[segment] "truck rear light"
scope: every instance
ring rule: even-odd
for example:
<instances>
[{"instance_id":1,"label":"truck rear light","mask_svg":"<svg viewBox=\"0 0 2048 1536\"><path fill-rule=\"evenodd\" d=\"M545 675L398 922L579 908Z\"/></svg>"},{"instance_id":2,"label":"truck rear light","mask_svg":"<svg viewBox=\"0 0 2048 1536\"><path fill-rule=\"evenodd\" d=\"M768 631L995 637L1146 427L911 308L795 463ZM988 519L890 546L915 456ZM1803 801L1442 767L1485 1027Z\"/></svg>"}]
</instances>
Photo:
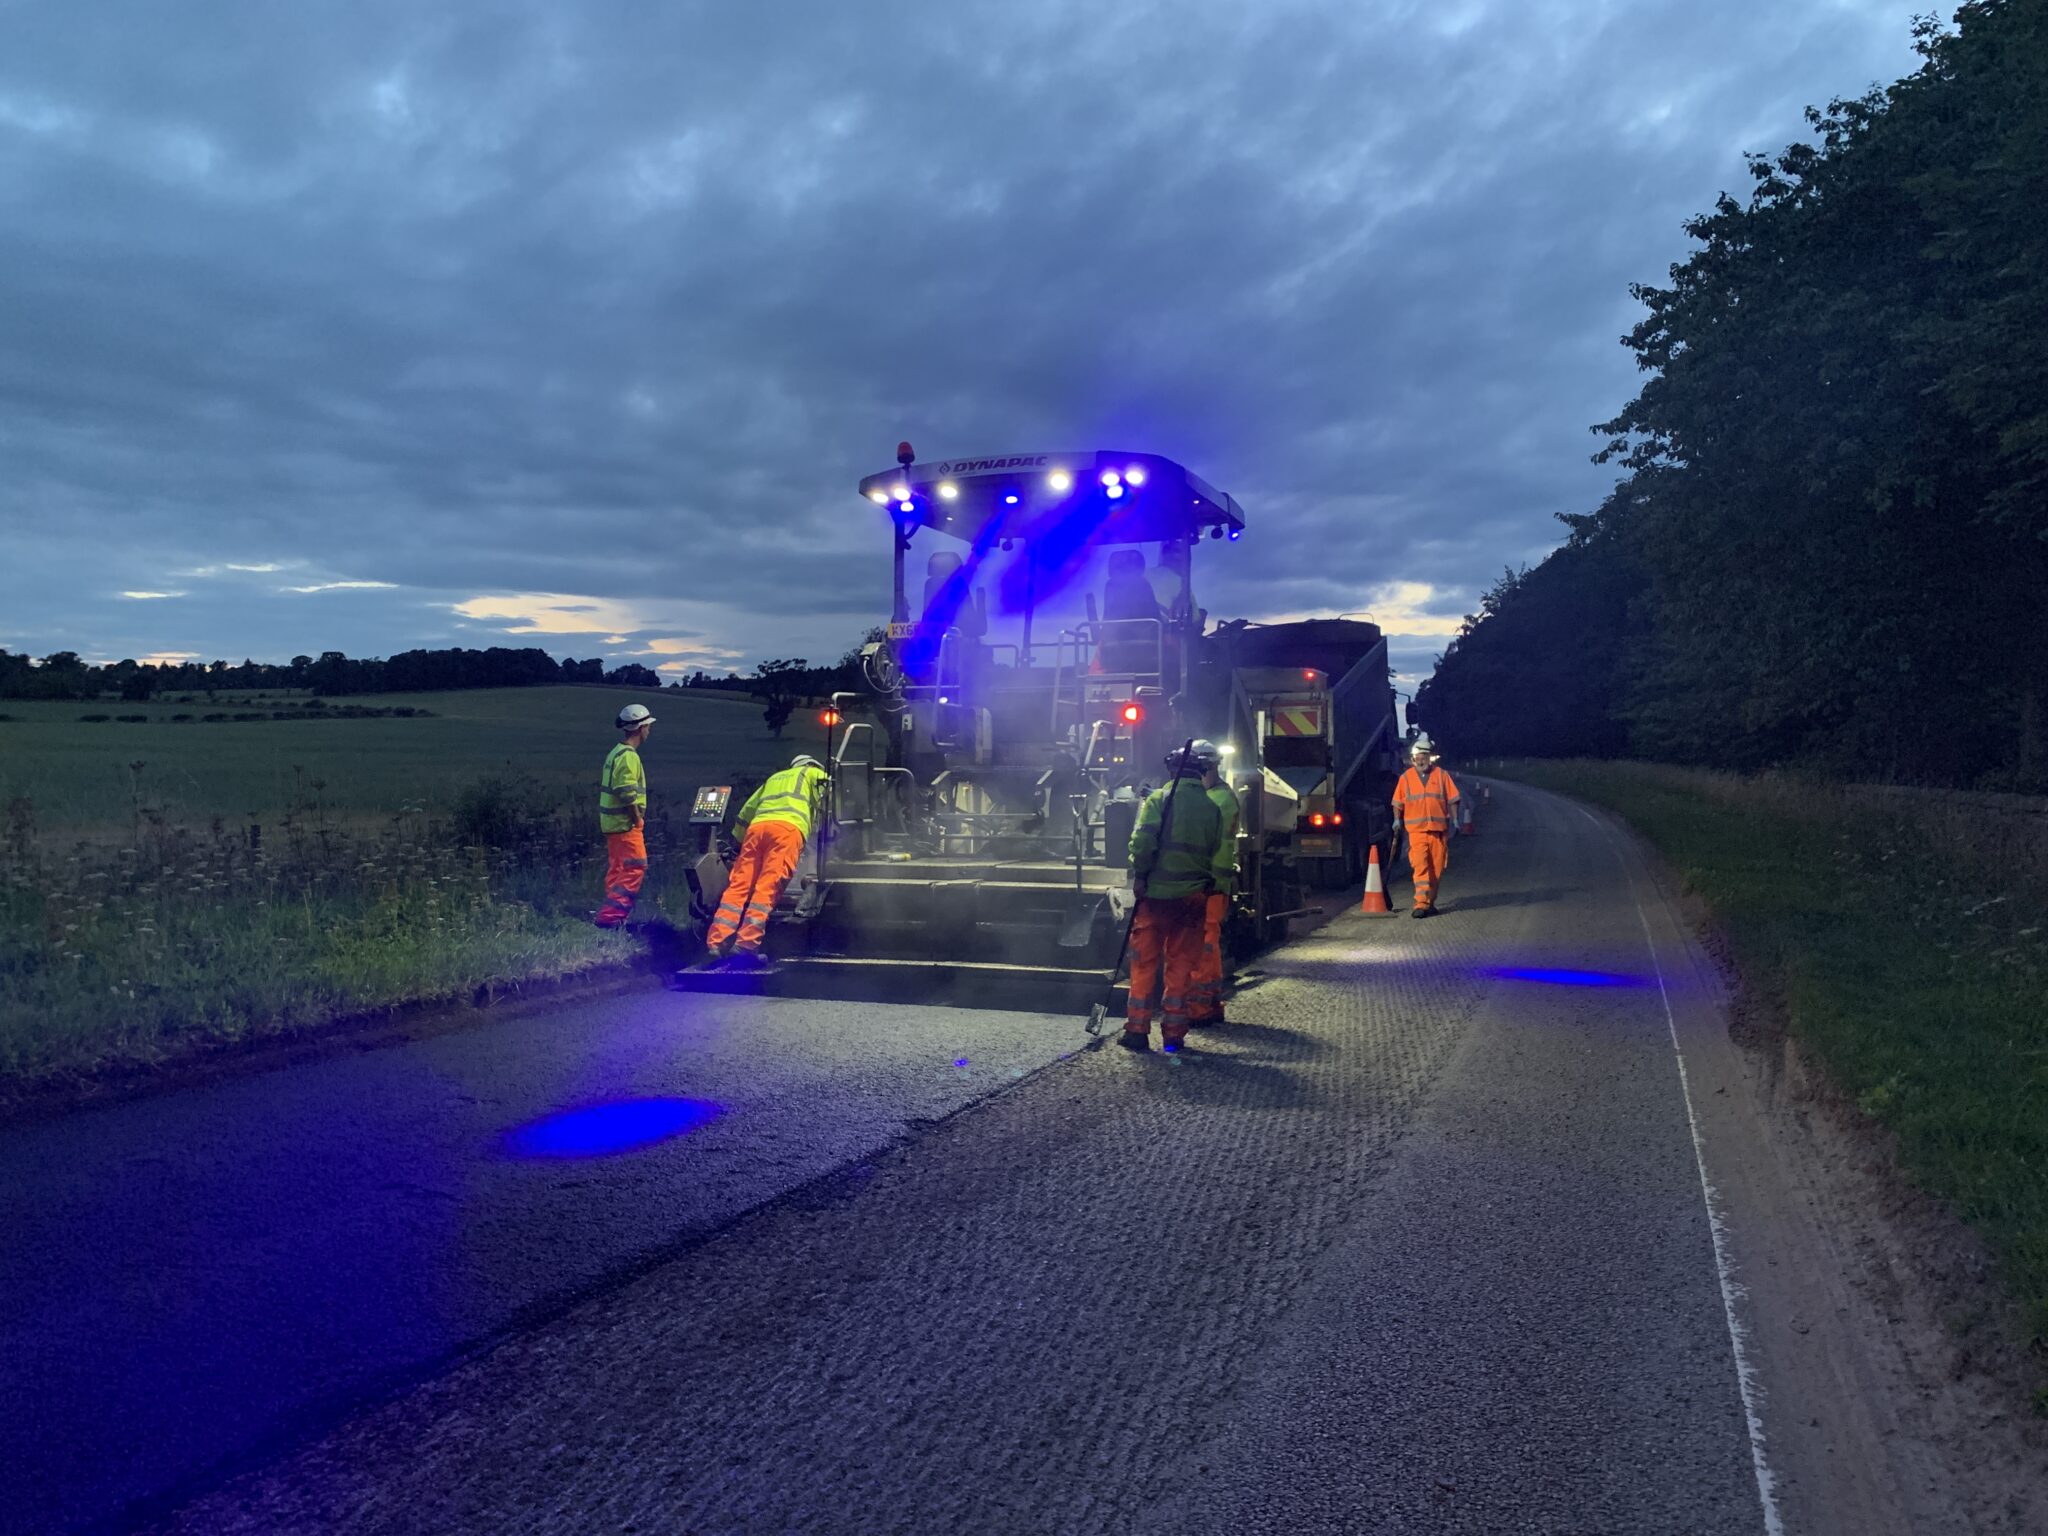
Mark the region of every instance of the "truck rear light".
<instances>
[{"instance_id":1,"label":"truck rear light","mask_svg":"<svg viewBox=\"0 0 2048 1536\"><path fill-rule=\"evenodd\" d=\"M1313 813L1310 817L1310 826L1318 828L1323 827L1326 823L1327 817L1322 813Z\"/></svg>"},{"instance_id":2,"label":"truck rear light","mask_svg":"<svg viewBox=\"0 0 2048 1536\"><path fill-rule=\"evenodd\" d=\"M1342 825L1343 821L1343 817L1341 813L1337 813L1332 816L1331 821L1331 825Z\"/></svg>"},{"instance_id":3,"label":"truck rear light","mask_svg":"<svg viewBox=\"0 0 2048 1536\"><path fill-rule=\"evenodd\" d=\"M1130 703L1123 706L1120 712L1121 718L1126 724L1137 724L1143 720L1143 709L1138 703Z\"/></svg>"}]
</instances>

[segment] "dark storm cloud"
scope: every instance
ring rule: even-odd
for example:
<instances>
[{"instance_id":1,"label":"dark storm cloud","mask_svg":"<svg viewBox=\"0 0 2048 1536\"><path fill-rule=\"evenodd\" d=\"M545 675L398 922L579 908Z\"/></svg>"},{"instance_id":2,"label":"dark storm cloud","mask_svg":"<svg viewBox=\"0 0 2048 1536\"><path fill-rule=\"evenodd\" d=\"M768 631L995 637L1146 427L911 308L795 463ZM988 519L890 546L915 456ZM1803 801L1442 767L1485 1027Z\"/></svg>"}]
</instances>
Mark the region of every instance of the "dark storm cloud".
<instances>
[{"instance_id":1,"label":"dark storm cloud","mask_svg":"<svg viewBox=\"0 0 2048 1536\"><path fill-rule=\"evenodd\" d=\"M1586 430L1633 393L1626 287L1684 256L1681 220L1744 179L1739 155L1795 137L1801 105L1905 72L1911 0L1219 4L269 5L0 7L0 513L10 538L0 586L0 645L105 654L283 655L333 645L361 653L519 633L560 653L624 653L656 640L665 659L837 650L886 607L886 540L852 486L908 435L930 456L1021 447L1140 446L1180 457L1248 505L1253 534L1202 559L1202 597L1217 613L1379 612L1419 669L1486 582L1556 542L1552 512L1590 507L1608 482Z\"/></svg>"}]
</instances>

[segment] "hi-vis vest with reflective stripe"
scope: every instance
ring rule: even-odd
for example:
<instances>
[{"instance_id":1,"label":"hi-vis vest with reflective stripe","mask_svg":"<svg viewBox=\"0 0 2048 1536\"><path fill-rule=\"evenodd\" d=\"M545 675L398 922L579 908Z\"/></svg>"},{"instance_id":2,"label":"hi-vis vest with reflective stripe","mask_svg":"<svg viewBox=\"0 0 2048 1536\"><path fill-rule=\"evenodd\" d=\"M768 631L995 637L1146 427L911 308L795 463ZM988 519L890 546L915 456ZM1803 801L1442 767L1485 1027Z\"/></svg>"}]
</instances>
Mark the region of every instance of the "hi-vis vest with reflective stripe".
<instances>
[{"instance_id":1,"label":"hi-vis vest with reflective stripe","mask_svg":"<svg viewBox=\"0 0 2048 1536\"><path fill-rule=\"evenodd\" d=\"M1164 824L1168 790L1164 785L1149 796L1141 808L1128 850L1134 875L1147 881L1147 896L1168 899L1196 894L1207 881L1227 890L1236 868L1235 823L1196 778L1175 780L1171 824ZM1162 825L1168 838L1162 846L1160 840Z\"/></svg>"},{"instance_id":2,"label":"hi-vis vest with reflective stripe","mask_svg":"<svg viewBox=\"0 0 2048 1536\"><path fill-rule=\"evenodd\" d=\"M1403 774L1395 789L1392 804L1406 829L1412 832L1444 832L1450 827L1451 808L1459 798L1459 791L1448 773L1440 768L1432 768L1425 777L1412 767Z\"/></svg>"},{"instance_id":3,"label":"hi-vis vest with reflective stripe","mask_svg":"<svg viewBox=\"0 0 2048 1536\"><path fill-rule=\"evenodd\" d=\"M600 823L602 832L609 834L625 832L633 827L632 808L639 807L644 816L646 797L644 771L639 754L631 746L621 743L613 747L606 757L601 774L600 791Z\"/></svg>"},{"instance_id":4,"label":"hi-vis vest with reflective stripe","mask_svg":"<svg viewBox=\"0 0 2048 1536\"><path fill-rule=\"evenodd\" d=\"M811 832L827 780L827 774L820 768L804 767L782 770L770 776L741 808L737 820L746 826L758 822L775 822L796 826L806 838Z\"/></svg>"}]
</instances>

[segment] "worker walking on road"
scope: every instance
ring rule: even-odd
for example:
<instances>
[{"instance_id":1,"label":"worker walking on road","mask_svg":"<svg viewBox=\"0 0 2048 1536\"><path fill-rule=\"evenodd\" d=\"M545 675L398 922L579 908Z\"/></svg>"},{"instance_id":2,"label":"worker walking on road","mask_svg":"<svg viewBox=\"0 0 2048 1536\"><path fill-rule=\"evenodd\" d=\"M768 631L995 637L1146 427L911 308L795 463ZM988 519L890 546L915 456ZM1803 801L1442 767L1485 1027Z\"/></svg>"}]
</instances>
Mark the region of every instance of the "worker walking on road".
<instances>
[{"instance_id":1,"label":"worker walking on road","mask_svg":"<svg viewBox=\"0 0 2048 1536\"><path fill-rule=\"evenodd\" d=\"M594 920L599 927L616 928L627 923L649 868L644 833L647 782L639 752L657 721L645 705L629 704L619 712L614 723L624 738L608 752L601 771L599 817L608 852L604 902Z\"/></svg>"},{"instance_id":2,"label":"worker walking on road","mask_svg":"<svg viewBox=\"0 0 2048 1536\"><path fill-rule=\"evenodd\" d=\"M1178 1051L1189 1029L1191 997L1202 958L1204 920L1210 893L1226 890L1235 875L1235 831L1211 793L1220 783L1221 753L1213 743L1200 739L1168 756L1169 782L1148 796L1140 811L1128 850L1137 905L1131 936L1130 987L1122 1045L1134 1051L1150 1050L1151 1023L1157 1011L1165 1050Z\"/></svg>"},{"instance_id":3,"label":"worker walking on road","mask_svg":"<svg viewBox=\"0 0 2048 1536\"><path fill-rule=\"evenodd\" d=\"M706 935L707 959L719 958L731 943L730 962L737 967L757 967L766 963L763 951L769 920L779 897L795 871L804 846L822 815L830 775L816 759L800 754L788 769L772 774L740 809L736 824L746 828L713 921Z\"/></svg>"},{"instance_id":4,"label":"worker walking on road","mask_svg":"<svg viewBox=\"0 0 2048 1536\"><path fill-rule=\"evenodd\" d=\"M1225 1024L1223 1005L1224 969L1222 932L1230 907L1237 869L1236 846L1240 822L1240 807L1235 793L1220 776L1220 762L1215 773L1203 776L1208 795L1224 817L1223 837L1231 847L1230 870L1208 894L1205 903L1202 950L1188 998L1191 1027L1210 1027Z\"/></svg>"},{"instance_id":5,"label":"worker walking on road","mask_svg":"<svg viewBox=\"0 0 2048 1536\"><path fill-rule=\"evenodd\" d=\"M1426 918L1434 914L1438 889L1447 861L1447 837L1455 824L1460 792L1448 772L1437 765L1437 756L1426 735L1418 738L1411 749L1411 765L1396 784L1392 802L1396 820L1405 832L1414 886L1412 918Z\"/></svg>"}]
</instances>

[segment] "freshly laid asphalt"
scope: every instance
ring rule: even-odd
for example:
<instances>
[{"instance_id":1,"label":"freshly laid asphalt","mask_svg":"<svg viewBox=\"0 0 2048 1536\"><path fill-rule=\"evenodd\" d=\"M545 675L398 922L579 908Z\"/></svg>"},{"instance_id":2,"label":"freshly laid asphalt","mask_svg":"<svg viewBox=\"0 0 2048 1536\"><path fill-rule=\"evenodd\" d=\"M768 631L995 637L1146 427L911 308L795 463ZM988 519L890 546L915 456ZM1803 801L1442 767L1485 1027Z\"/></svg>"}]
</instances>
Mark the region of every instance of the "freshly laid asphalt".
<instances>
[{"instance_id":1,"label":"freshly laid asphalt","mask_svg":"<svg viewBox=\"0 0 2048 1536\"><path fill-rule=\"evenodd\" d=\"M35 1405L0 1424L11 1523L46 1531L97 1519L188 1532L1755 1532L1767 1529L1685 1099L1628 853L1608 829L1563 801L1502 785L1478 835L1456 844L1439 920L1342 918L1266 959L1219 1029L1178 1059L1089 1050L1072 1018L639 994L0 1134L0 1403Z\"/></svg>"},{"instance_id":2,"label":"freshly laid asphalt","mask_svg":"<svg viewBox=\"0 0 2048 1536\"><path fill-rule=\"evenodd\" d=\"M61 1530L104 1518L328 1417L332 1411L564 1302L795 1187L885 1146L1084 1043L1075 1020L1022 1014L678 997L658 990L485 1024L475 1029L0 1131L0 1531Z\"/></svg>"}]
</instances>

